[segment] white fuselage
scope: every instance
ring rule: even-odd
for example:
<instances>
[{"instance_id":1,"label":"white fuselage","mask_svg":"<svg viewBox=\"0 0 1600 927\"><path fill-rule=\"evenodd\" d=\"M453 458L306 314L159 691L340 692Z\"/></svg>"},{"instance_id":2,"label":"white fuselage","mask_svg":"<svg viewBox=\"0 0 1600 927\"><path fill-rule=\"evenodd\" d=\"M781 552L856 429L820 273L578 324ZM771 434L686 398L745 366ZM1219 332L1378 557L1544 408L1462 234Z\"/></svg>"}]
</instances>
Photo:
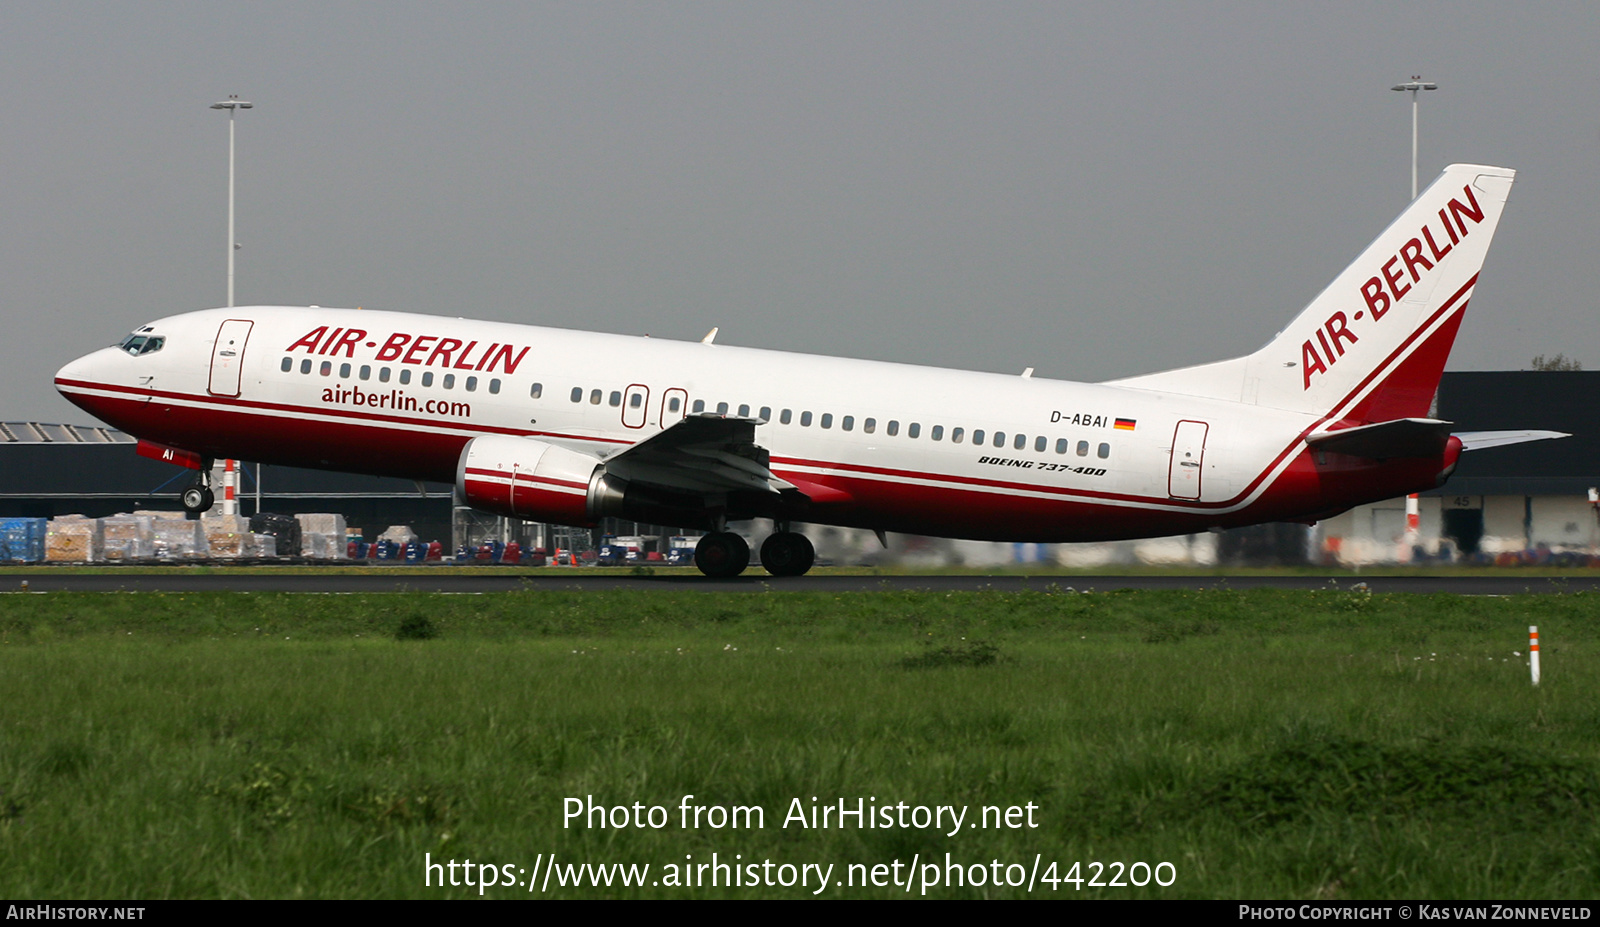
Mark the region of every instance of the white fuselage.
<instances>
[{"instance_id":1,"label":"white fuselage","mask_svg":"<svg viewBox=\"0 0 1600 927\"><path fill-rule=\"evenodd\" d=\"M56 385L71 401L143 440L142 452L194 466L222 457L455 482L463 498L516 516L587 524L608 513L636 511L719 529L727 519L756 516L943 536L1026 541L1070 541L1164 535L1275 520L1308 520L1443 483L1464 446L1429 409L1515 176L1504 167L1452 164L1269 342L1250 355L1106 384L1080 383L441 317L341 309L258 307L205 310L162 319L60 370ZM718 556L738 559L737 544Z\"/></svg>"},{"instance_id":2,"label":"white fuselage","mask_svg":"<svg viewBox=\"0 0 1600 927\"><path fill-rule=\"evenodd\" d=\"M473 437L492 434L534 438L605 459L695 412L761 419L755 439L770 452L773 473L835 494L802 514L804 520L951 536L1025 540L1066 540L1159 535L1273 518L1309 517L1352 503L1273 487L1304 450L1302 438L1320 419L1303 413L1141 389L391 312L310 308L248 307L200 311L162 319L139 331L165 339L160 350L135 356L117 347L95 352L61 370L57 383L68 398L142 439L208 455L450 482L462 446Z\"/></svg>"}]
</instances>

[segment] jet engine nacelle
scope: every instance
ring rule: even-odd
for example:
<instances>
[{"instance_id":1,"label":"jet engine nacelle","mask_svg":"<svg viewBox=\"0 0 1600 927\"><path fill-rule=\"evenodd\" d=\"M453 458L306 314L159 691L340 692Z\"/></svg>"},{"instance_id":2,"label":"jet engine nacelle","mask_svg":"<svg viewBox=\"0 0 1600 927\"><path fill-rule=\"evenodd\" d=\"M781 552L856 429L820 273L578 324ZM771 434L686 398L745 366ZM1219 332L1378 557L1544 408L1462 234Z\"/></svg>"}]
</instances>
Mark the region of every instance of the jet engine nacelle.
<instances>
[{"instance_id":1,"label":"jet engine nacelle","mask_svg":"<svg viewBox=\"0 0 1600 927\"><path fill-rule=\"evenodd\" d=\"M464 448L457 467L457 487L466 504L485 511L528 520L589 527L597 524L601 516L614 514L621 508L622 492L621 482L606 476L603 462L596 456L528 438L501 436L484 436L473 439Z\"/></svg>"}]
</instances>

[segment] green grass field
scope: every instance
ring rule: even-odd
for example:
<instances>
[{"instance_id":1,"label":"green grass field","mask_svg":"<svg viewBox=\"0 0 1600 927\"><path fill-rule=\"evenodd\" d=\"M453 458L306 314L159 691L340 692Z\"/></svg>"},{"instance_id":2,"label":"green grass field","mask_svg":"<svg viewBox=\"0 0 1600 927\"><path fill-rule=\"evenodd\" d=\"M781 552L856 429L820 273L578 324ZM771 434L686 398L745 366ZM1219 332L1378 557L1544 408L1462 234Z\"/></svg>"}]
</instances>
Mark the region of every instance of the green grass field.
<instances>
[{"instance_id":1,"label":"green grass field","mask_svg":"<svg viewBox=\"0 0 1600 927\"><path fill-rule=\"evenodd\" d=\"M539 591L491 595L8 594L0 599L0 895L11 897L477 897L463 870L424 866L471 860L473 882L495 870L485 897L796 897L817 889L817 871L795 886L748 884L831 868L823 897L905 897L944 897L1253 898L1587 898L1600 892L1600 631L1600 598L1584 595L1478 598L1287 592L775 593ZM802 827L784 820L794 800L812 806L967 808L963 827ZM663 827L564 826L565 799L589 797L602 806L659 806ZM643 886L561 886L570 863L649 865ZM681 826L681 804L763 810L740 827ZM1529 685L1525 631L1536 623L1545 642L1543 685Z\"/></svg>"}]
</instances>

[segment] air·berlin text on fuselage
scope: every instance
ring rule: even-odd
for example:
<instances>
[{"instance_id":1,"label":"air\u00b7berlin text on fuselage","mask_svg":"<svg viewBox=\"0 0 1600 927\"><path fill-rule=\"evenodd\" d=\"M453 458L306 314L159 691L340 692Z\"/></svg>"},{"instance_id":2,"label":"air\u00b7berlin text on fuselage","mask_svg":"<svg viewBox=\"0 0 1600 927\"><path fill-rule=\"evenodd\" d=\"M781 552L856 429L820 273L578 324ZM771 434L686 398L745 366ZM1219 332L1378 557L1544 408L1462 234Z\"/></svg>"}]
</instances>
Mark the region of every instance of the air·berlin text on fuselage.
<instances>
[{"instance_id":1,"label":"air\u00b7berlin text on fuselage","mask_svg":"<svg viewBox=\"0 0 1600 927\"><path fill-rule=\"evenodd\" d=\"M376 338L368 340L368 331L354 328L318 326L284 349L290 353L301 351L307 355L355 358L359 348L376 349L371 360L419 366L436 366L452 369L513 374L530 347L496 342L480 349L478 340L464 342L455 338L397 332L388 335L380 347Z\"/></svg>"},{"instance_id":2,"label":"air\u00b7berlin text on fuselage","mask_svg":"<svg viewBox=\"0 0 1600 927\"><path fill-rule=\"evenodd\" d=\"M1356 312L1354 318L1358 322L1369 312L1374 323L1381 321L1390 308L1407 294L1415 284L1469 234L1468 218L1475 225L1482 222L1484 213L1472 191L1471 184L1462 186L1467 203L1452 197L1445 208L1437 212L1444 233L1436 238L1432 225L1424 223L1416 236L1407 241L1380 266L1379 272L1366 280L1359 288L1367 308ZM1308 339L1302 345L1303 389L1309 389L1314 375L1324 373L1346 353L1345 341L1354 346L1360 338L1350 330L1351 320L1344 312L1338 311L1331 314L1315 333L1315 343Z\"/></svg>"}]
</instances>

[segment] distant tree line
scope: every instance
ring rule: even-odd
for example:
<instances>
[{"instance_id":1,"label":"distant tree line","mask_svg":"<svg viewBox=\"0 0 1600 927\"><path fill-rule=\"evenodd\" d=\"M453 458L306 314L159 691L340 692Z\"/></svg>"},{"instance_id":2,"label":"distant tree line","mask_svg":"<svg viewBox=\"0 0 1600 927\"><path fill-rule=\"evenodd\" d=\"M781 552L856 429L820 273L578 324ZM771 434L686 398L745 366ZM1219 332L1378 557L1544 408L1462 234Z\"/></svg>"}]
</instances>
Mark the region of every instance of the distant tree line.
<instances>
[{"instance_id":1,"label":"distant tree line","mask_svg":"<svg viewBox=\"0 0 1600 927\"><path fill-rule=\"evenodd\" d=\"M1582 363L1576 359L1568 359L1561 352L1548 357L1542 354L1535 356L1531 362L1532 369L1536 371L1582 371Z\"/></svg>"}]
</instances>

